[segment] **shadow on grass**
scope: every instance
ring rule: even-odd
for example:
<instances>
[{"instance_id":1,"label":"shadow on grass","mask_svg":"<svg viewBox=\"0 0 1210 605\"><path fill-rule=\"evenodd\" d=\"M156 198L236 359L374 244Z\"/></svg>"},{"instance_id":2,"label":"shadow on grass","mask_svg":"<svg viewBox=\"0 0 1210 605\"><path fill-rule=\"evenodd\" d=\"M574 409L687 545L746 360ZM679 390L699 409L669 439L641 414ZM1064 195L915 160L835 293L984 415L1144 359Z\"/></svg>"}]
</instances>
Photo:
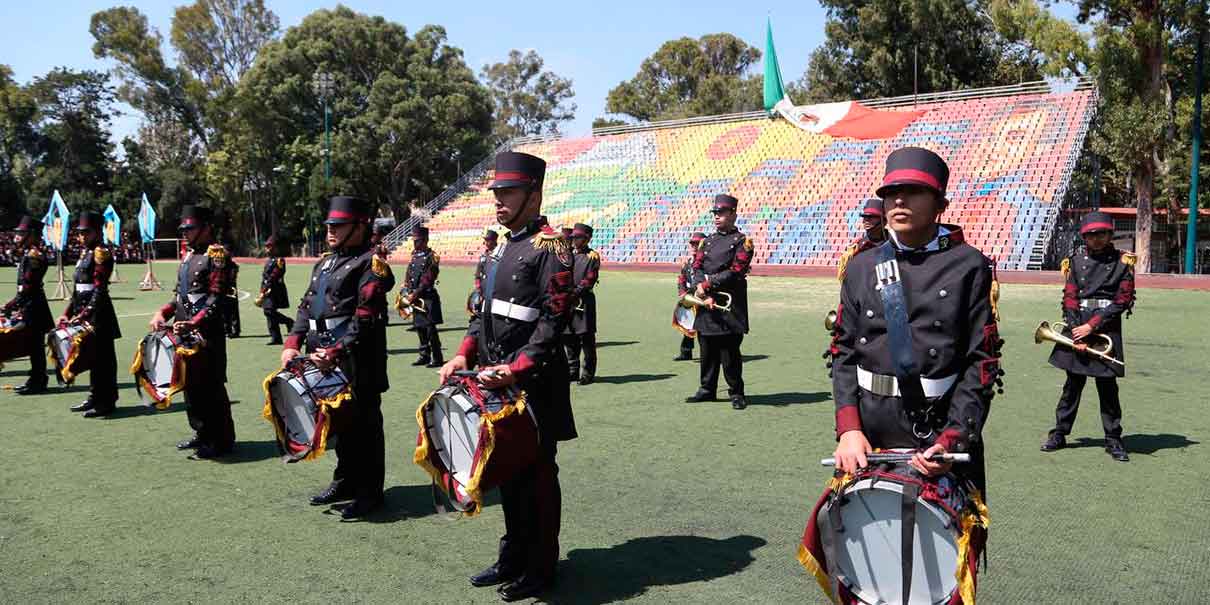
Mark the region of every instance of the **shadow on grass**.
<instances>
[{"instance_id":1,"label":"shadow on grass","mask_svg":"<svg viewBox=\"0 0 1210 605\"><path fill-rule=\"evenodd\" d=\"M644 594L649 588L713 580L742 571L754 561L752 551L767 544L766 540L752 535L741 535L719 540L707 537L677 535L636 538L611 547L594 549L574 549L568 552L567 561L562 565L557 586L544 600L557 603L604 604L633 598Z\"/></svg>"},{"instance_id":2,"label":"shadow on grass","mask_svg":"<svg viewBox=\"0 0 1210 605\"><path fill-rule=\"evenodd\" d=\"M614 376L599 376L595 378L595 382L607 384L622 384L642 382L648 382L664 380L674 377L676 374L672 374L660 373L662 374L630 374Z\"/></svg>"},{"instance_id":3,"label":"shadow on grass","mask_svg":"<svg viewBox=\"0 0 1210 605\"><path fill-rule=\"evenodd\" d=\"M742 355L742 359L744 363L748 363L765 360L769 358L769 355L758 354L756 355Z\"/></svg>"},{"instance_id":4,"label":"shadow on grass","mask_svg":"<svg viewBox=\"0 0 1210 605\"><path fill-rule=\"evenodd\" d=\"M277 442L273 440L267 441L237 441L231 454L216 459L219 463L228 464L235 464L253 462L280 457L280 452Z\"/></svg>"},{"instance_id":5,"label":"shadow on grass","mask_svg":"<svg viewBox=\"0 0 1210 605\"><path fill-rule=\"evenodd\" d=\"M107 418L112 420L143 416L181 412L187 408L183 402L178 400L165 409L159 410L140 404L122 405L120 400L119 405Z\"/></svg>"},{"instance_id":6,"label":"shadow on grass","mask_svg":"<svg viewBox=\"0 0 1210 605\"><path fill-rule=\"evenodd\" d=\"M598 349L602 348L634 345L639 343L639 341L630 341L605 341L596 343Z\"/></svg>"},{"instance_id":7,"label":"shadow on grass","mask_svg":"<svg viewBox=\"0 0 1210 605\"><path fill-rule=\"evenodd\" d=\"M421 350L418 348L401 348L399 349L388 349L388 355L405 354L418 354Z\"/></svg>"},{"instance_id":8,"label":"shadow on grass","mask_svg":"<svg viewBox=\"0 0 1210 605\"><path fill-rule=\"evenodd\" d=\"M1150 455L1162 450L1173 449L1181 449L1201 443L1188 439L1185 435L1173 434L1125 434L1122 439L1128 452L1141 454ZM1104 439L1084 437L1080 437L1068 443L1067 447L1072 448L1092 447L1101 448L1105 446Z\"/></svg>"},{"instance_id":9,"label":"shadow on grass","mask_svg":"<svg viewBox=\"0 0 1210 605\"><path fill-rule=\"evenodd\" d=\"M831 400L831 393L827 392L815 392L811 393L797 392L786 392L784 393L777 393L750 395L747 397L749 405L759 405L782 406L797 404L810 404Z\"/></svg>"},{"instance_id":10,"label":"shadow on grass","mask_svg":"<svg viewBox=\"0 0 1210 605\"><path fill-rule=\"evenodd\" d=\"M428 484L389 487L384 492L385 503L381 509L361 520L368 523L388 523L437 515L443 520L458 520L462 515L448 505L441 493L436 495L446 507L447 513L443 515L439 514L434 503L433 485ZM484 508L499 505L498 490L493 490L484 497Z\"/></svg>"}]
</instances>

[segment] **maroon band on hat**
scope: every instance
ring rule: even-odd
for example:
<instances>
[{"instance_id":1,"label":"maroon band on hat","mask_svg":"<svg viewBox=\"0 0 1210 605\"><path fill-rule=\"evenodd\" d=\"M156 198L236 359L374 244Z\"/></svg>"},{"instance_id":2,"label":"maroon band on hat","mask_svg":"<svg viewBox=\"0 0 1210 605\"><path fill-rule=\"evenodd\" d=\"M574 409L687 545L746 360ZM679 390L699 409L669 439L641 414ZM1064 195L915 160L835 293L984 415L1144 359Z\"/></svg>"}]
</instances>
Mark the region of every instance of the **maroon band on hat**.
<instances>
[{"instance_id":1,"label":"maroon band on hat","mask_svg":"<svg viewBox=\"0 0 1210 605\"><path fill-rule=\"evenodd\" d=\"M182 220L181 224L187 226L191 226L196 225L200 222L194 217L187 217Z\"/></svg>"},{"instance_id":2,"label":"maroon band on hat","mask_svg":"<svg viewBox=\"0 0 1210 605\"><path fill-rule=\"evenodd\" d=\"M1085 234L1092 231L1103 230L1113 231L1114 227L1111 223L1101 222L1093 222L1081 227L1080 231L1081 235Z\"/></svg>"},{"instance_id":3,"label":"maroon band on hat","mask_svg":"<svg viewBox=\"0 0 1210 605\"><path fill-rule=\"evenodd\" d=\"M925 183L935 189L940 190L941 187L939 182L935 176L927 172L919 170L918 169L896 169L886 174L883 181L883 187L892 184L896 181L905 180L913 180Z\"/></svg>"},{"instance_id":4,"label":"maroon band on hat","mask_svg":"<svg viewBox=\"0 0 1210 605\"><path fill-rule=\"evenodd\" d=\"M879 209L875 208L866 208L861 212L861 216L872 215L881 217L885 214Z\"/></svg>"},{"instance_id":5,"label":"maroon band on hat","mask_svg":"<svg viewBox=\"0 0 1210 605\"><path fill-rule=\"evenodd\" d=\"M328 212L328 219L354 220L359 221L369 220L367 216L350 213L338 210L333 210Z\"/></svg>"},{"instance_id":6,"label":"maroon band on hat","mask_svg":"<svg viewBox=\"0 0 1210 605\"><path fill-rule=\"evenodd\" d=\"M516 180L530 182L534 180L530 175L520 172L497 172L495 175L495 180Z\"/></svg>"}]
</instances>

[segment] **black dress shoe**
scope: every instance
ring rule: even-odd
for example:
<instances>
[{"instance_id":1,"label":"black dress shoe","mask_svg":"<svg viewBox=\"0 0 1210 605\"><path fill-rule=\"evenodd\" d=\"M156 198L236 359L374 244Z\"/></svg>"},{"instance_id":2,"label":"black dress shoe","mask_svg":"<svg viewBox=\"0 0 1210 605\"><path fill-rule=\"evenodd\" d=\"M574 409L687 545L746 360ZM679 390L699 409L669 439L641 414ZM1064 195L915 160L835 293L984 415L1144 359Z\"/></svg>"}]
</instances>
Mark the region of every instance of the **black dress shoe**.
<instances>
[{"instance_id":1,"label":"black dress shoe","mask_svg":"<svg viewBox=\"0 0 1210 605\"><path fill-rule=\"evenodd\" d=\"M685 354L683 353L673 358L673 361L687 361L692 360L692 354Z\"/></svg>"},{"instance_id":2,"label":"black dress shoe","mask_svg":"<svg viewBox=\"0 0 1210 605\"><path fill-rule=\"evenodd\" d=\"M384 499L381 497L370 499L355 499L352 503L341 510L341 516L342 520L351 520L360 518L368 515L382 507L384 503Z\"/></svg>"},{"instance_id":3,"label":"black dress shoe","mask_svg":"<svg viewBox=\"0 0 1210 605\"><path fill-rule=\"evenodd\" d=\"M199 448L202 444L201 440L197 436L193 436L176 444L176 449L181 450L195 449Z\"/></svg>"},{"instance_id":4,"label":"black dress shoe","mask_svg":"<svg viewBox=\"0 0 1210 605\"><path fill-rule=\"evenodd\" d=\"M265 346L279 346L283 344L283 341L279 340L271 340L265 344L267 345Z\"/></svg>"},{"instance_id":5,"label":"black dress shoe","mask_svg":"<svg viewBox=\"0 0 1210 605\"><path fill-rule=\"evenodd\" d=\"M431 358L425 357L420 357L410 364L413 366L424 366L429 364Z\"/></svg>"},{"instance_id":6,"label":"black dress shoe","mask_svg":"<svg viewBox=\"0 0 1210 605\"><path fill-rule=\"evenodd\" d=\"M207 460L219 458L228 454L231 452L231 448L219 448L206 444L200 444L195 452L187 458L191 460Z\"/></svg>"},{"instance_id":7,"label":"black dress shoe","mask_svg":"<svg viewBox=\"0 0 1210 605\"><path fill-rule=\"evenodd\" d=\"M595 376L591 374L585 373L580 376L579 381L579 385L588 385L593 383L595 379Z\"/></svg>"},{"instance_id":8,"label":"black dress shoe","mask_svg":"<svg viewBox=\"0 0 1210 605\"><path fill-rule=\"evenodd\" d=\"M1053 452L1066 446L1065 437L1061 434L1052 432L1042 444L1040 450L1044 452Z\"/></svg>"},{"instance_id":9,"label":"black dress shoe","mask_svg":"<svg viewBox=\"0 0 1210 605\"><path fill-rule=\"evenodd\" d=\"M731 403L732 408L736 410L744 410L747 406L747 401L745 395L734 395L730 397Z\"/></svg>"},{"instance_id":10,"label":"black dress shoe","mask_svg":"<svg viewBox=\"0 0 1210 605\"><path fill-rule=\"evenodd\" d=\"M84 412L93 409L95 406L93 399L89 398L79 404L69 407L70 411L75 412Z\"/></svg>"},{"instance_id":11,"label":"black dress shoe","mask_svg":"<svg viewBox=\"0 0 1210 605\"><path fill-rule=\"evenodd\" d=\"M440 360L434 360L434 361L427 363L425 367L430 368L441 368L444 364L444 362Z\"/></svg>"},{"instance_id":12,"label":"black dress shoe","mask_svg":"<svg viewBox=\"0 0 1210 605\"><path fill-rule=\"evenodd\" d=\"M524 574L515 581L501 585L497 590L503 600L507 602L511 602L536 596L547 590L554 583L549 580L544 578L540 578L528 574Z\"/></svg>"},{"instance_id":13,"label":"black dress shoe","mask_svg":"<svg viewBox=\"0 0 1210 605\"><path fill-rule=\"evenodd\" d=\"M351 490L345 489L340 484L333 482L320 493L310 498L310 504L316 506L332 504L338 502L349 500L353 498L353 494Z\"/></svg>"},{"instance_id":14,"label":"black dress shoe","mask_svg":"<svg viewBox=\"0 0 1210 605\"><path fill-rule=\"evenodd\" d=\"M695 394L685 399L685 401L693 403L700 402L716 401L717 397L715 393L708 392L703 390L698 390Z\"/></svg>"},{"instance_id":15,"label":"black dress shoe","mask_svg":"<svg viewBox=\"0 0 1210 605\"><path fill-rule=\"evenodd\" d=\"M16 388L15 391L21 395L33 395L45 393L47 390L47 384L37 385L27 383Z\"/></svg>"},{"instance_id":16,"label":"black dress shoe","mask_svg":"<svg viewBox=\"0 0 1210 605\"><path fill-rule=\"evenodd\" d=\"M108 416L113 413L115 409L114 407L102 408L93 407L93 408L86 410L83 414L83 418L96 418Z\"/></svg>"},{"instance_id":17,"label":"black dress shoe","mask_svg":"<svg viewBox=\"0 0 1210 605\"><path fill-rule=\"evenodd\" d=\"M1107 440L1105 449L1108 454L1117 461L1122 462L1129 462L1129 457L1122 441L1111 439Z\"/></svg>"},{"instance_id":18,"label":"black dress shoe","mask_svg":"<svg viewBox=\"0 0 1210 605\"><path fill-rule=\"evenodd\" d=\"M502 569L497 563L474 575L470 576L469 580L472 586L479 587L484 587L508 583L513 581L520 577L520 574L507 569Z\"/></svg>"}]
</instances>

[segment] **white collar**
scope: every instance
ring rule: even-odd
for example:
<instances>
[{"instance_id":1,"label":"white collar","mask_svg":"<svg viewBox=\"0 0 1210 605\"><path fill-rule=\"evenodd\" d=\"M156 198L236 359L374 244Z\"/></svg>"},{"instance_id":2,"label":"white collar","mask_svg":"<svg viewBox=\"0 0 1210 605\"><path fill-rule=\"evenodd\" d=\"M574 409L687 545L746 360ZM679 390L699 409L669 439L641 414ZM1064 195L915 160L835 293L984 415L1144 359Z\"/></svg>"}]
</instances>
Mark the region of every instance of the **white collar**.
<instances>
[{"instance_id":1,"label":"white collar","mask_svg":"<svg viewBox=\"0 0 1210 605\"><path fill-rule=\"evenodd\" d=\"M914 252L912 251L922 252L935 251L941 248L939 241L943 236L947 236L952 232L943 225L938 225L937 233L933 239L923 246L917 248L913 248L906 246L899 241L895 231L888 229L888 234L891 241L897 250L905 252Z\"/></svg>"}]
</instances>

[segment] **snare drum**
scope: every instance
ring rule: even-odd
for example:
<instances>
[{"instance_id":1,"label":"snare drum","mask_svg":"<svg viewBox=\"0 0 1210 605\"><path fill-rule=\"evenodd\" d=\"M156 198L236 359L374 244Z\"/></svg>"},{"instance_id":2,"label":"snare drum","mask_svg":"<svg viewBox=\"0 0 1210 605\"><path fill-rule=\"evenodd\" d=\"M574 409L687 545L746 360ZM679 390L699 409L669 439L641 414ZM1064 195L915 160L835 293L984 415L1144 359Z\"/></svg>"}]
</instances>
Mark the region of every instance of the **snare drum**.
<instances>
[{"instance_id":1,"label":"snare drum","mask_svg":"<svg viewBox=\"0 0 1210 605\"><path fill-rule=\"evenodd\" d=\"M985 542L988 514L979 491L949 474L933 478L923 477L906 464L864 469L856 474L833 479L812 513L799 553L799 561L813 574L830 597L834 586L840 593L840 603L902 603L940 605L974 602L976 564ZM904 600L905 553L910 550L909 598ZM905 550L905 512L913 518L910 548Z\"/></svg>"},{"instance_id":2,"label":"snare drum","mask_svg":"<svg viewBox=\"0 0 1210 605\"><path fill-rule=\"evenodd\" d=\"M135 379L142 400L145 405L163 410L170 406L172 397L186 387L192 368L196 371L200 358L197 354L205 342L196 332L179 335L170 329L151 332L143 338L136 350L130 370Z\"/></svg>"},{"instance_id":3,"label":"snare drum","mask_svg":"<svg viewBox=\"0 0 1210 605\"><path fill-rule=\"evenodd\" d=\"M47 345L49 352L49 359L55 366L60 383L72 384L77 376L91 369L95 358L93 326L86 324L60 326L47 335Z\"/></svg>"},{"instance_id":4,"label":"snare drum","mask_svg":"<svg viewBox=\"0 0 1210 605\"><path fill-rule=\"evenodd\" d=\"M690 305L682 304L679 300L674 309L672 320L672 326L683 335L689 338L696 338L697 334L694 327L697 311L697 307Z\"/></svg>"},{"instance_id":5,"label":"snare drum","mask_svg":"<svg viewBox=\"0 0 1210 605\"><path fill-rule=\"evenodd\" d=\"M517 472L534 463L538 456L539 436L536 420L531 409L526 405L524 392L514 386L505 389L491 390L482 387L472 378L459 378L432 393L419 407L416 414L419 430L413 461L428 472L436 486L442 490L455 508L469 515L476 515L482 507L484 493L511 479Z\"/></svg>"},{"instance_id":6,"label":"snare drum","mask_svg":"<svg viewBox=\"0 0 1210 605\"><path fill-rule=\"evenodd\" d=\"M263 383L265 398L263 416L274 426L283 459L288 462L317 459L326 451L333 413L345 402L351 398L351 387L343 371L337 366L327 372L321 371L311 360L299 356L284 368L268 376Z\"/></svg>"}]
</instances>

